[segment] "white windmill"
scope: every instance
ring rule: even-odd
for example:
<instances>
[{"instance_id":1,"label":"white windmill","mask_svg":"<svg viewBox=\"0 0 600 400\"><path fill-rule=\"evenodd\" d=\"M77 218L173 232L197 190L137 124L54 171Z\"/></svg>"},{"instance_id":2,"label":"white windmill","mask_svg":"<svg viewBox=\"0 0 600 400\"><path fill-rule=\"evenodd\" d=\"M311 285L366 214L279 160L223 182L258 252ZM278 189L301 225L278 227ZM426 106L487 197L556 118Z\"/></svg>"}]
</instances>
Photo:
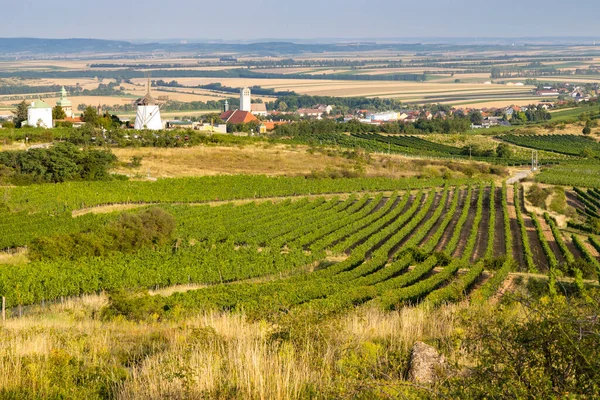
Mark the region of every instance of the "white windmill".
<instances>
[{"instance_id":1,"label":"white windmill","mask_svg":"<svg viewBox=\"0 0 600 400\"><path fill-rule=\"evenodd\" d=\"M137 107L134 129L139 130L147 129L150 130L159 130L163 129L160 113L160 107L158 103L151 95L151 89L150 80L148 77L147 92L145 96L136 100L134 103Z\"/></svg>"}]
</instances>

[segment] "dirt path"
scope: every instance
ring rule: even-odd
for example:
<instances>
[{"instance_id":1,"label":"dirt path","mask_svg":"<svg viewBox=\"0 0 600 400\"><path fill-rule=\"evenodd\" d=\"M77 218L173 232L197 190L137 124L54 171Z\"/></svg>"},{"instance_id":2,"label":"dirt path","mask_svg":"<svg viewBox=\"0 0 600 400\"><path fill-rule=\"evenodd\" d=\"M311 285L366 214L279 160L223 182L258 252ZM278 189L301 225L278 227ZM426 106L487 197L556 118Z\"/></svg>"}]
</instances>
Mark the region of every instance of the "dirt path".
<instances>
[{"instance_id":1,"label":"dirt path","mask_svg":"<svg viewBox=\"0 0 600 400\"><path fill-rule=\"evenodd\" d=\"M528 177L531 172L530 170L524 170L516 172L513 176L512 176L506 180L507 185L512 185L516 182L519 182Z\"/></svg>"},{"instance_id":2,"label":"dirt path","mask_svg":"<svg viewBox=\"0 0 600 400\"><path fill-rule=\"evenodd\" d=\"M150 202L130 203L119 203L100 205L92 207L80 209L72 211L72 216L76 217L92 213L95 214L102 214L144 207L154 205L166 204L175 205L202 206L200 205L218 206L227 204L242 205L254 202L258 203L267 202L278 202L290 199L294 200L323 198L329 200L336 197L342 200L344 200L353 195L370 195L375 196L381 194L385 197L389 197L394 193L390 191L383 191L379 192L366 192L344 193L338 193L307 195L301 195L274 197L241 199L235 200L228 200L204 202L181 203L177 202L173 203Z\"/></svg>"}]
</instances>

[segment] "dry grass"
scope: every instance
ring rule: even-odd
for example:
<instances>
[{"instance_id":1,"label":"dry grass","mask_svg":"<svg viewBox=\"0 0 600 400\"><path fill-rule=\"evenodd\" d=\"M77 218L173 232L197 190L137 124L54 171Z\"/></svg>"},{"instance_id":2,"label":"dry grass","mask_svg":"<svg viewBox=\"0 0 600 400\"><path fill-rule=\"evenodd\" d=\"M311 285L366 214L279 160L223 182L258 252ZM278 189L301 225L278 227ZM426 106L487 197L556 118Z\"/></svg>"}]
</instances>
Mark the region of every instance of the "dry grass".
<instances>
[{"instance_id":1,"label":"dry grass","mask_svg":"<svg viewBox=\"0 0 600 400\"><path fill-rule=\"evenodd\" d=\"M390 314L366 307L316 326L292 323L289 327L273 325L262 321L250 321L242 314L208 312L179 321L132 323L117 319L110 322L97 319L98 312L106 303L105 296L89 296L44 308L38 307L37 313L18 319L9 319L2 328L3 340L0 344L0 387L6 390L28 390L38 396L47 397L58 390L62 379L64 385L75 384L68 377L83 370L109 374L125 366L125 379L108 387L116 399L160 398L179 399L196 398L293 399L306 397L308 387L321 393L345 391L356 382L350 373L354 368L369 367L362 363L384 362L402 354L406 363L408 352L416 340L446 340L456 329L459 313L466 305L454 305L432 310L421 307L407 308ZM70 389L70 398L90 394L82 391L92 381L86 381L82 386ZM386 386L403 384L401 375L388 376ZM289 339L281 341L276 334L282 330L291 329Z\"/></svg>"},{"instance_id":2,"label":"dry grass","mask_svg":"<svg viewBox=\"0 0 600 400\"><path fill-rule=\"evenodd\" d=\"M357 168L357 161L346 158L339 152L311 152L307 146L294 146L258 144L239 147L200 146L182 149L139 149L129 148L112 150L123 164L127 164L133 156L141 156L143 160L140 168L135 170L125 166L117 168L116 172L125 174L158 177L202 176L224 174L240 174L293 175L308 174L314 171L340 170L353 171ZM396 155L371 155L371 160L364 167L366 176L389 176L393 177L412 176L420 171L414 169L414 163L410 160Z\"/></svg>"},{"instance_id":3,"label":"dry grass","mask_svg":"<svg viewBox=\"0 0 600 400\"><path fill-rule=\"evenodd\" d=\"M0 265L19 265L27 263L29 261L28 257L27 248L19 248L14 251L8 252L0 252Z\"/></svg>"}]
</instances>

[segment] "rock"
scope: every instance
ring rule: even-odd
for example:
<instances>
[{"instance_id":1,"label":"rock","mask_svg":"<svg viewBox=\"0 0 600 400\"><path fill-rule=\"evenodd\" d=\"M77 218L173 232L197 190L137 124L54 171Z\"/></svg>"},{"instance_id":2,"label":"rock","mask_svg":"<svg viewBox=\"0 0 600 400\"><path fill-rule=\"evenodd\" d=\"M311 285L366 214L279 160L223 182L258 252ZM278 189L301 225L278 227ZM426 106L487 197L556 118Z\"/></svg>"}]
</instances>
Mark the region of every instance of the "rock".
<instances>
[{"instance_id":1,"label":"rock","mask_svg":"<svg viewBox=\"0 0 600 400\"><path fill-rule=\"evenodd\" d=\"M422 342L416 342L412 348L410 364L408 375L409 379L410 380L416 383L431 384L436 381L446 368L446 362L444 356L439 354L435 348Z\"/></svg>"}]
</instances>

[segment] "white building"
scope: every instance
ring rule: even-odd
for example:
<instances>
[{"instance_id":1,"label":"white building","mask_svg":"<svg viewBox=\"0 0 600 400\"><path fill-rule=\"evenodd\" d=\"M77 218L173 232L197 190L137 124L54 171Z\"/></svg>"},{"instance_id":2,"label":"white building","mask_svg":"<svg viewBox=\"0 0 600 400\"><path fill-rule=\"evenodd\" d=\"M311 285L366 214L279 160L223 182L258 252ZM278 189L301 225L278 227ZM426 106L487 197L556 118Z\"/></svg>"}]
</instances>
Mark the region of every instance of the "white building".
<instances>
[{"instance_id":1,"label":"white building","mask_svg":"<svg viewBox=\"0 0 600 400\"><path fill-rule=\"evenodd\" d=\"M240 90L240 110L243 111L251 112L252 111L251 100L251 93L250 88L246 87Z\"/></svg>"},{"instance_id":2,"label":"white building","mask_svg":"<svg viewBox=\"0 0 600 400\"><path fill-rule=\"evenodd\" d=\"M257 116L261 116L265 117L268 116L268 112L266 106L266 104L262 103L252 103L251 106L251 111L253 115Z\"/></svg>"},{"instance_id":3,"label":"white building","mask_svg":"<svg viewBox=\"0 0 600 400\"><path fill-rule=\"evenodd\" d=\"M52 108L46 103L41 100L36 100L32 102L28 109L27 125L34 127L51 128L53 127Z\"/></svg>"},{"instance_id":4,"label":"white building","mask_svg":"<svg viewBox=\"0 0 600 400\"><path fill-rule=\"evenodd\" d=\"M160 107L150 94L150 84L148 84L148 92L144 97L137 100L135 102L137 109L134 129L139 130L147 129L150 130L159 130L163 129L163 126L160 114Z\"/></svg>"},{"instance_id":5,"label":"white building","mask_svg":"<svg viewBox=\"0 0 600 400\"><path fill-rule=\"evenodd\" d=\"M399 113L391 111L390 112L376 113L371 114L367 115L367 119L371 120L372 121L381 121L385 122L392 121L397 121L401 118L400 117Z\"/></svg>"},{"instance_id":6,"label":"white building","mask_svg":"<svg viewBox=\"0 0 600 400\"><path fill-rule=\"evenodd\" d=\"M64 111L67 118L73 118L74 114L73 115L72 104L70 100L68 100L66 91L64 87L65 86L63 86L60 93L60 98L57 102L57 106L60 106L63 110Z\"/></svg>"}]
</instances>

